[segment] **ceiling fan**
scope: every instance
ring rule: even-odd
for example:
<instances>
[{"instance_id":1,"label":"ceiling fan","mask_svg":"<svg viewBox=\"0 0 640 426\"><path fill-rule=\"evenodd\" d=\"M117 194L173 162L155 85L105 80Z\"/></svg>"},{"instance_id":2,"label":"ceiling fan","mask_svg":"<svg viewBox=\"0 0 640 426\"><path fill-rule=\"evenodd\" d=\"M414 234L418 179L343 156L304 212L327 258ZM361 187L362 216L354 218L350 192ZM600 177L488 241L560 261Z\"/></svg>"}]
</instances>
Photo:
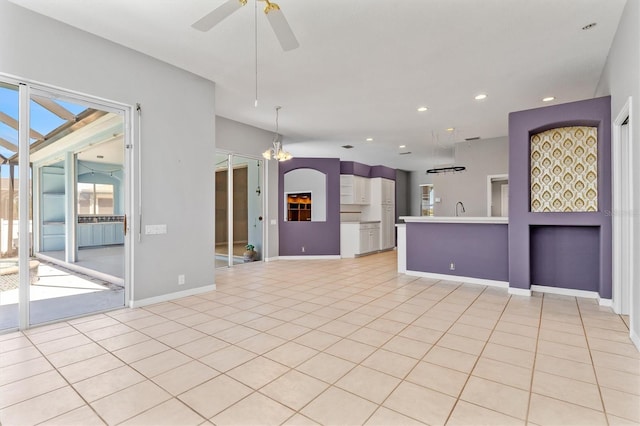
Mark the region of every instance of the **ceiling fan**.
<instances>
[{"instance_id":1,"label":"ceiling fan","mask_svg":"<svg viewBox=\"0 0 640 426\"><path fill-rule=\"evenodd\" d=\"M288 51L300 46L293 32L279 6L275 3L268 0L254 0L257 1L262 1L266 3L264 12L283 50ZM221 5L203 17L192 25L193 28L202 31L208 31L225 19L237 10L246 5L248 0L227 0Z\"/></svg>"}]
</instances>

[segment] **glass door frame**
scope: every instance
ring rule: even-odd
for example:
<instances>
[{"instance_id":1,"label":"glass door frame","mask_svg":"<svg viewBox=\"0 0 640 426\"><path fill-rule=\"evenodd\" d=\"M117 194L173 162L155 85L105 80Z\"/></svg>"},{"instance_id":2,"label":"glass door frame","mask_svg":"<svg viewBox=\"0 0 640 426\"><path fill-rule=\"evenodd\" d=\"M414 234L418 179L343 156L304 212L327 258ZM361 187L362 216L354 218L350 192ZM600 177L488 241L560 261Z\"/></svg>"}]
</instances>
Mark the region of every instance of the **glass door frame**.
<instances>
[{"instance_id":1,"label":"glass door frame","mask_svg":"<svg viewBox=\"0 0 640 426\"><path fill-rule=\"evenodd\" d=\"M63 89L0 73L0 80L18 87L19 102L18 117L19 195L19 234L18 238L19 248L18 254L19 264L18 328L22 330L30 328L29 306L30 302L30 278L29 263L31 252L31 239L29 229L29 214L31 199L37 195L28 196L31 192L29 175L31 171L30 158L30 101L32 95L40 96L74 102L105 111L114 113L122 116L124 123L125 165L125 181L124 186L127 193L125 200L125 216L131 218L135 195L133 189L134 163L131 158L133 154L133 136L132 127L134 106L119 103ZM128 223L125 230L124 249L124 302L123 307L130 306L131 295L133 294L133 282L132 265L133 251L131 241L131 227ZM31 176L34 180L39 177Z\"/></svg>"},{"instance_id":2,"label":"glass door frame","mask_svg":"<svg viewBox=\"0 0 640 426\"><path fill-rule=\"evenodd\" d=\"M218 154L227 156L227 250L227 267L234 267L233 251L234 247L234 225L233 221L234 209L234 204L233 200L234 194L234 183L233 179L234 163L234 158L237 157L258 162L259 166L258 174L261 188L261 193L260 195L262 199L260 204L262 221L262 229L261 233L262 245L262 257L261 261L265 262L266 231L267 227L264 220L265 216L267 195L266 188L265 160L261 157L244 154L223 150L215 150Z\"/></svg>"}]
</instances>

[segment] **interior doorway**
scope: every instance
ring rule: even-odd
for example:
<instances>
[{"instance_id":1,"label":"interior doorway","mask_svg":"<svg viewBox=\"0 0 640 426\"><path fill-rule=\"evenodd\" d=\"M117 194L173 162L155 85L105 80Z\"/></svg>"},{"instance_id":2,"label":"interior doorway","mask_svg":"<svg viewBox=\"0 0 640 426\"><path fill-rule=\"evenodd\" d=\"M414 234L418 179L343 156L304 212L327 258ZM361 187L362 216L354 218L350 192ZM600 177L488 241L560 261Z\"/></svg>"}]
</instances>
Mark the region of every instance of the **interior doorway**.
<instances>
[{"instance_id":1,"label":"interior doorway","mask_svg":"<svg viewBox=\"0 0 640 426\"><path fill-rule=\"evenodd\" d=\"M248 262L263 260L263 190L262 183L264 178L263 171L263 161L235 154L218 153L216 159L215 180L216 184L215 251L216 267L225 267ZM256 253L249 254L250 250Z\"/></svg>"},{"instance_id":2,"label":"interior doorway","mask_svg":"<svg viewBox=\"0 0 640 426\"><path fill-rule=\"evenodd\" d=\"M615 312L624 315L629 315L629 321L632 335L634 334L634 305L638 306L636 302L640 295L634 262L635 249L634 244L634 180L633 145L631 137L631 99L629 99L614 121L613 128L613 209L612 214L613 236L613 308ZM639 330L635 330L636 336Z\"/></svg>"},{"instance_id":3,"label":"interior doorway","mask_svg":"<svg viewBox=\"0 0 640 426\"><path fill-rule=\"evenodd\" d=\"M487 176L487 217L508 217L508 212L509 194L508 189L509 187L508 174L501 174L497 175L491 175Z\"/></svg>"}]
</instances>

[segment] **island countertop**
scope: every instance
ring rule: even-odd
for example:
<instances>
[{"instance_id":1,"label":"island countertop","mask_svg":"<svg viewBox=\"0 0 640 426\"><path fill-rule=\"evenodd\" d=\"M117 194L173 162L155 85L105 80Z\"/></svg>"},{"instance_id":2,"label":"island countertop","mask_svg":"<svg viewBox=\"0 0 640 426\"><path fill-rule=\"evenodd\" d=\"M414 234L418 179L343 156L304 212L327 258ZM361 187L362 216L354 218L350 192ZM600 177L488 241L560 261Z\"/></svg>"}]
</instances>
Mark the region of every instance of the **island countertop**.
<instances>
[{"instance_id":1,"label":"island countertop","mask_svg":"<svg viewBox=\"0 0 640 426\"><path fill-rule=\"evenodd\" d=\"M466 223L475 224L508 224L508 217L483 217L461 216L401 216L400 219L407 223L458 223L462 224Z\"/></svg>"}]
</instances>

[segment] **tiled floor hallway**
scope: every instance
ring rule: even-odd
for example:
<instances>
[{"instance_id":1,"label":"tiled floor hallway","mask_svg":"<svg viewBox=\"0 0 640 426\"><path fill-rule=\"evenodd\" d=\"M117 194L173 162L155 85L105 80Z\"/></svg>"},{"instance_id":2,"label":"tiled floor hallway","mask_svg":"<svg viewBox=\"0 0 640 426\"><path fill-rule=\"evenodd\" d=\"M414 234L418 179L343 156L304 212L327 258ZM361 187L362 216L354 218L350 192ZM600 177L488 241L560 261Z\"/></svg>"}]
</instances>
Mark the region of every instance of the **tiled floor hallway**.
<instances>
[{"instance_id":1,"label":"tiled floor hallway","mask_svg":"<svg viewBox=\"0 0 640 426\"><path fill-rule=\"evenodd\" d=\"M394 252L352 260L288 261L248 264L216 272L218 291L133 310L127 309L0 336L0 421L3 426L39 424L58 425L130 424L135 425L250 425L273 424L302 425L429 425L531 424L535 425L640 424L640 355L628 340L628 330L622 319L591 300L535 294L532 298L509 296L506 290L397 275Z\"/></svg>"}]
</instances>

